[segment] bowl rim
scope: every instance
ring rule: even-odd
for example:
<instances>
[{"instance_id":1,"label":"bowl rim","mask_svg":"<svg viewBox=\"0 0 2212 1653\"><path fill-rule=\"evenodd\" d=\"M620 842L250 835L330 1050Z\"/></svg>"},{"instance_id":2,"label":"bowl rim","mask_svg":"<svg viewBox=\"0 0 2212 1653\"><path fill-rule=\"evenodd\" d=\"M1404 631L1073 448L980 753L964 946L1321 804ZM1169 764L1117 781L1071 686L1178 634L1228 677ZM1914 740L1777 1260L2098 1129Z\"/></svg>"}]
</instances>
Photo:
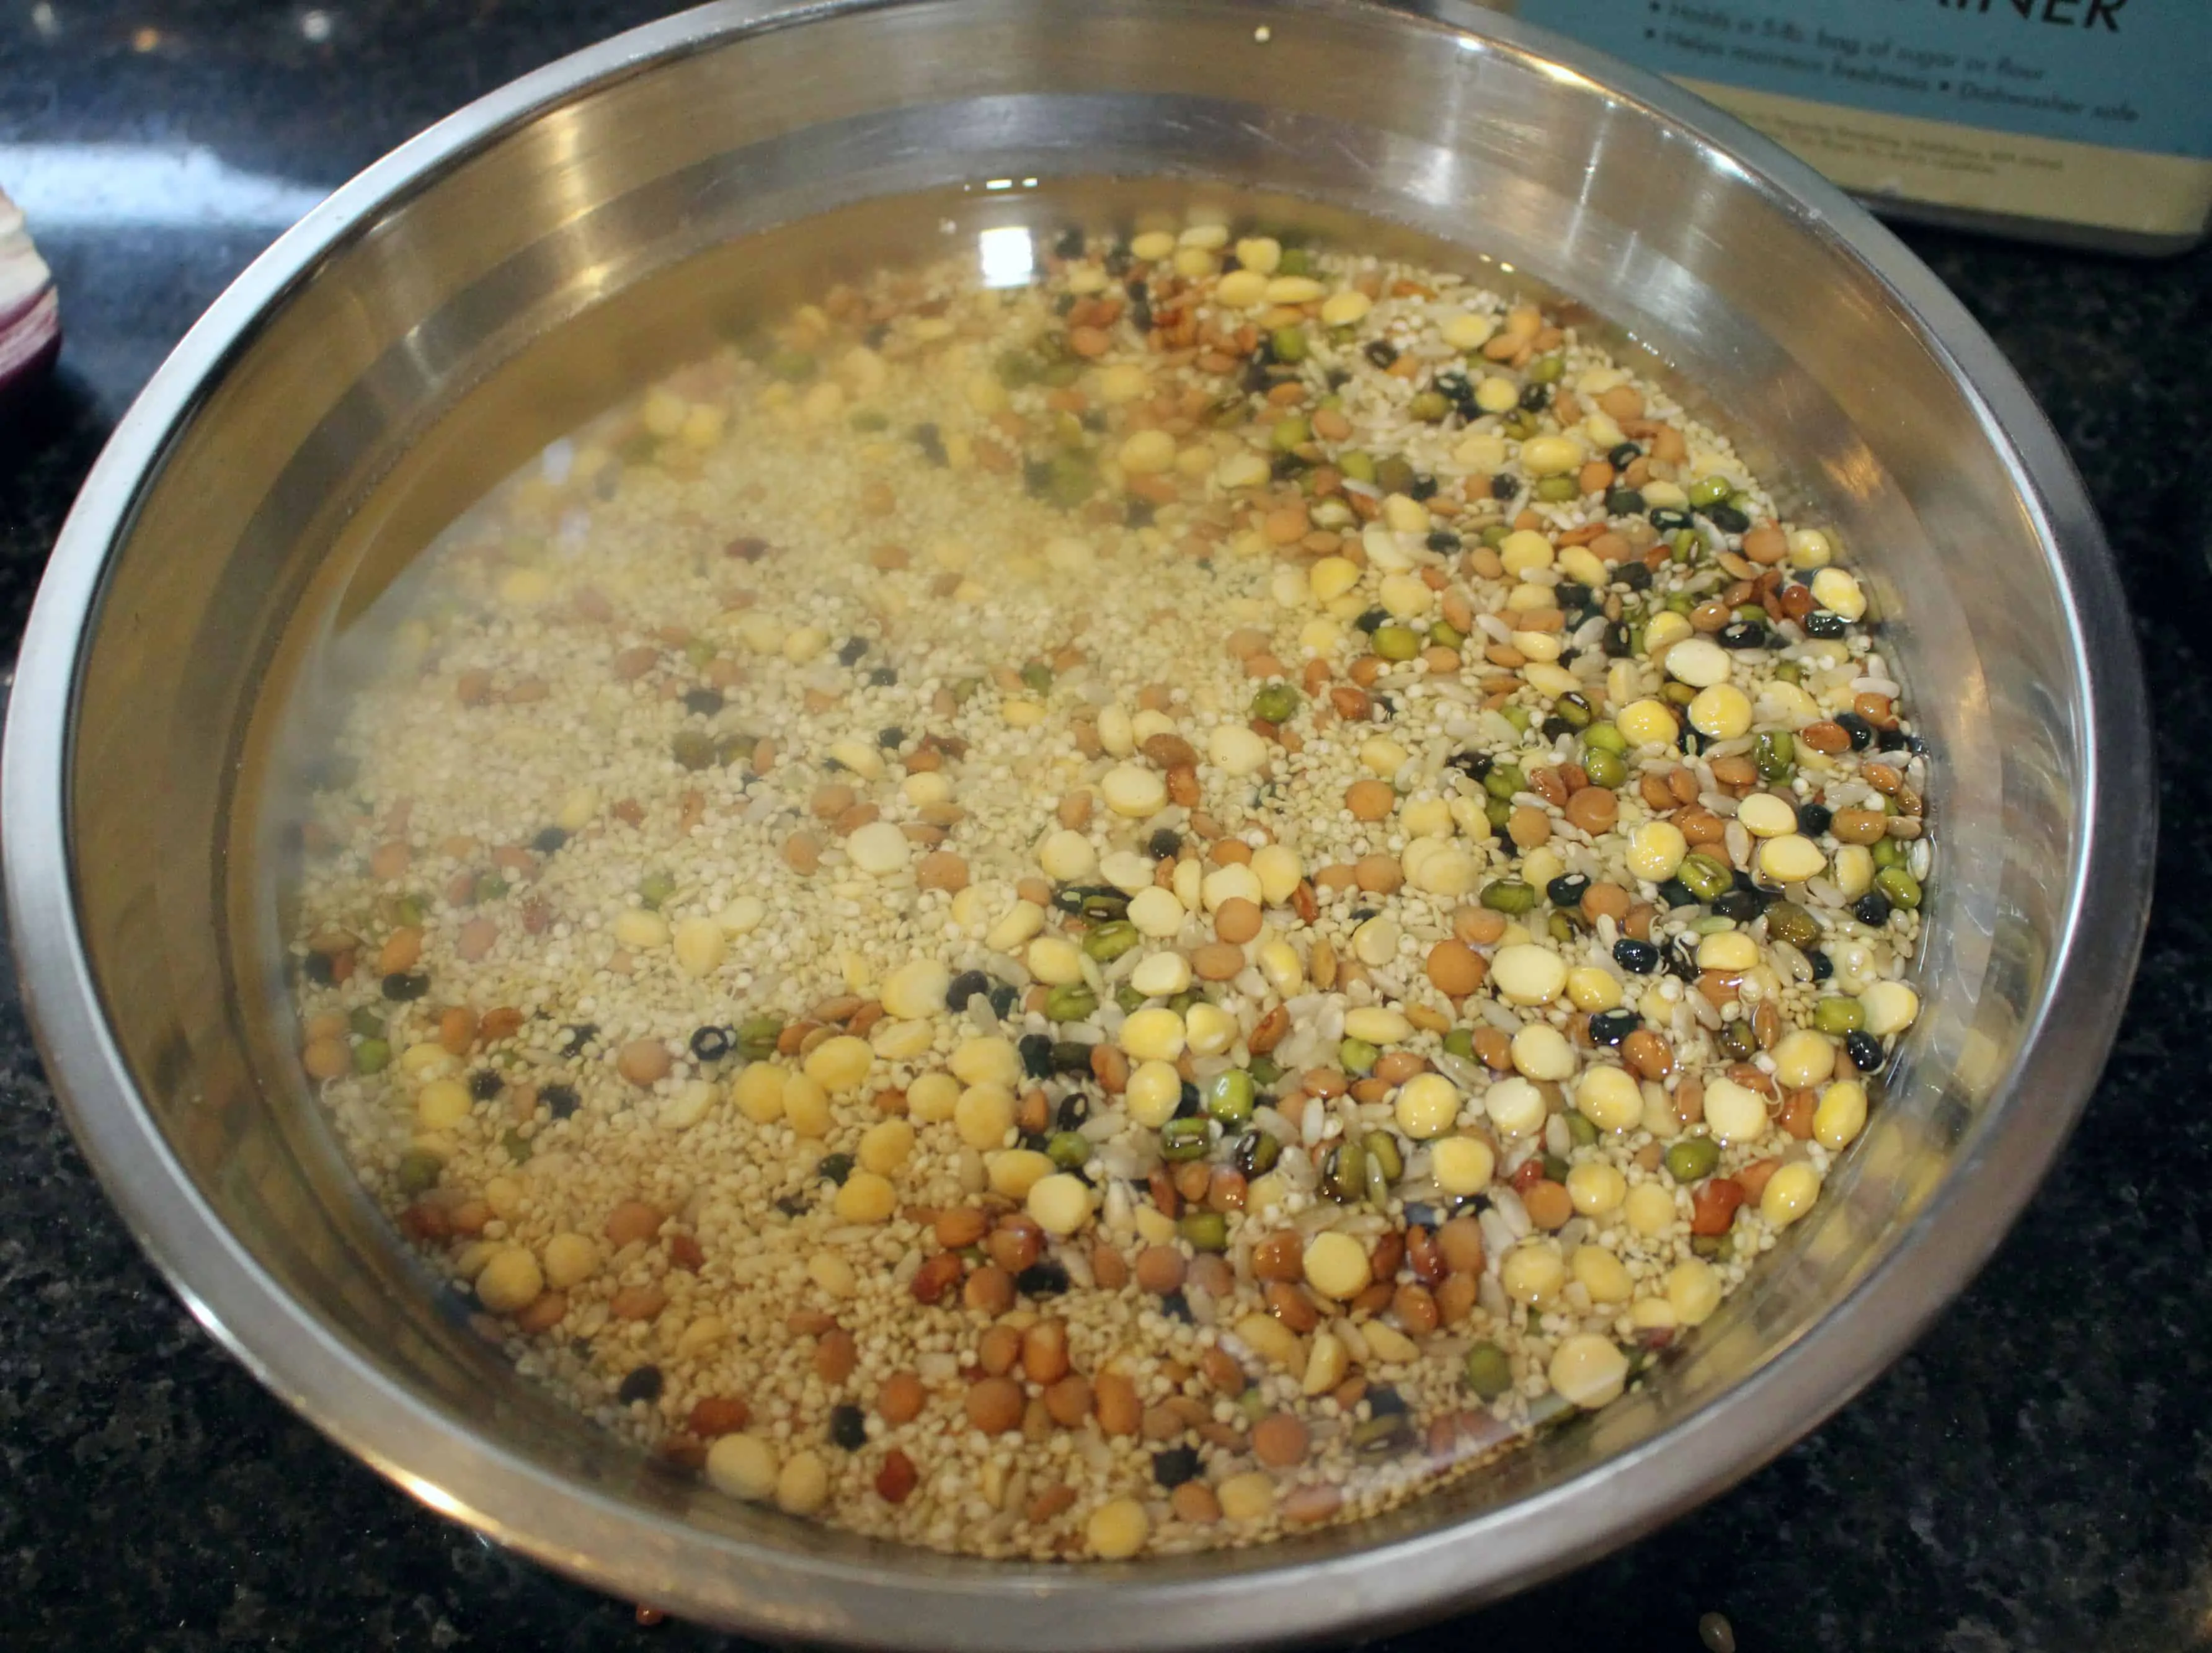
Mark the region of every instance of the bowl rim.
<instances>
[{"instance_id":1,"label":"bowl rim","mask_svg":"<svg viewBox=\"0 0 2212 1653\"><path fill-rule=\"evenodd\" d=\"M1799 1338L1726 1394L1635 1447L1534 1496L1437 1529L1319 1559L1265 1547L1216 1573L1159 1578L1139 1565L945 1564L896 1571L712 1533L562 1479L357 1362L349 1346L258 1266L201 1197L142 1101L106 1024L76 914L69 817L72 710L109 557L128 532L143 485L240 345L341 244L457 164L552 106L664 61L765 32L883 9L898 0L718 0L587 46L477 99L368 167L306 215L230 285L180 342L117 425L60 533L27 624L0 754L0 848L19 975L40 1048L75 1135L138 1242L203 1326L298 1414L427 1505L586 1583L710 1622L815 1639L913 1648L1161 1647L1303 1640L1436 1613L1529 1585L1646 1532L1780 1455L1887 1366L1980 1267L2024 1206L2084 1106L2117 1027L2148 909L2155 803L2143 682L2127 612L2100 527L2057 435L1993 343L1927 267L1839 189L1747 127L1666 81L1537 27L1454 0L1293 0L1275 9L1277 27L1305 13L1438 30L1575 74L1728 159L1754 187L1884 284L1971 404L2031 511L2065 612L2075 687L2087 710L2080 854L2069 869L2049 990L1994 1107L2014 1115L2006 1130L1984 1133L1878 1267ZM1109 1589L1120 1612L1071 1614ZM2032 1066L2037 1105L2017 1105Z\"/></svg>"}]
</instances>

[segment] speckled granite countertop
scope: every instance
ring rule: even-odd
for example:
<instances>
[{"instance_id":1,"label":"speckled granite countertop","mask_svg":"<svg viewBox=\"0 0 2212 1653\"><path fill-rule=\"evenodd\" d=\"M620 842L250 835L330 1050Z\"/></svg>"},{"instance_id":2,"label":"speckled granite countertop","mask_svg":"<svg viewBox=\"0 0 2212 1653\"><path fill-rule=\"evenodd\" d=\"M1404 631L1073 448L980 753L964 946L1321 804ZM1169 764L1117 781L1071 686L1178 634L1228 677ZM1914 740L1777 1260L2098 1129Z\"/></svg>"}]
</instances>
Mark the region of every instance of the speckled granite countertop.
<instances>
[{"instance_id":1,"label":"speckled granite countertop","mask_svg":"<svg viewBox=\"0 0 2212 1653\"><path fill-rule=\"evenodd\" d=\"M2212 253L2146 264L1915 232L1908 237L1990 329L2039 395L2085 473L2124 569L2150 674L2164 780L2160 903L2117 1051L2072 1147L1991 1266L1905 1360L1803 1444L1735 1491L1611 1559L1496 1608L1394 1640L1395 1649L1695 1650L1699 1613L1726 1613L1746 1653L1894 1647L1962 1653L2212 1647L2212 1126L2197 1039L2212 1020L2212 874L2195 836L2212 814L2212 583L2204 554L2212 518L2197 461L2212 447ZM739 1645L674 1623L641 1630L629 1608L555 1580L416 1506L296 1419L199 1332L138 1254L68 1139L33 1051L9 971L0 981L0 1649L691 1649ZM531 67L652 14L646 4L550 0L336 0L319 7L235 0L38 0L0 14L0 183L25 204L61 281L70 338L58 380L0 437L0 629L15 636L60 519L106 434L169 346L236 270L323 191L431 120Z\"/></svg>"}]
</instances>

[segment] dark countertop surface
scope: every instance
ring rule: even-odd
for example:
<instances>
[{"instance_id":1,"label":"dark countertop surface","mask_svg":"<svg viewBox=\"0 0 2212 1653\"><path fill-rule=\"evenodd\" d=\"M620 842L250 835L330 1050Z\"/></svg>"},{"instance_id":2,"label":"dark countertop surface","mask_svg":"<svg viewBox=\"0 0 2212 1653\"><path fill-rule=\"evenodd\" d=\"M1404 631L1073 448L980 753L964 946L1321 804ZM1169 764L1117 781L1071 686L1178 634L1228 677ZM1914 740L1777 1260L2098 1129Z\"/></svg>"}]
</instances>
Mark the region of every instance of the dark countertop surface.
<instances>
[{"instance_id":1,"label":"dark countertop surface","mask_svg":"<svg viewBox=\"0 0 2212 1653\"><path fill-rule=\"evenodd\" d=\"M2191 466L2212 445L2212 252L2146 264L1915 231L1907 237L1983 321L2038 394L2085 474L2124 575L2150 672L2163 784L2159 901L2118 1045L2076 1138L1996 1260L1904 1360L1796 1449L1729 1493L1612 1559L1489 1611L1395 1639L1393 1648L1696 1649L1700 1613L1725 1613L1746 1653L1885 1647L1940 1651L2212 1648L2212 1127L2195 1040L2212 1022L2212 872L2194 836L2212 816L2212 593L2204 483ZM113 1215L62 1125L0 961L0 1649L692 1649L740 1645L677 1623L640 1629L630 1607L558 1581L420 1508L296 1420L188 1319ZM19 0L0 14L0 184L22 203L60 281L69 338L58 380L0 432L0 629L11 647L70 496L118 416L175 339L243 264L320 194L426 124L516 75L653 13L637 0L330 0L321 6L216 0Z\"/></svg>"}]
</instances>

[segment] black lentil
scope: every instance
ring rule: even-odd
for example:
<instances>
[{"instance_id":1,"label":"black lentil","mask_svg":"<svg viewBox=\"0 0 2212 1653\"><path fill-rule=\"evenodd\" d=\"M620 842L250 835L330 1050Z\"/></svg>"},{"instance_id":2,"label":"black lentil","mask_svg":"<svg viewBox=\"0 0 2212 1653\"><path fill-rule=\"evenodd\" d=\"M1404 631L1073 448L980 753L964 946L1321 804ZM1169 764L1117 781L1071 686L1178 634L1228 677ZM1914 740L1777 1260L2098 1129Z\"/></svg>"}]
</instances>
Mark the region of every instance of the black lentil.
<instances>
[{"instance_id":1,"label":"black lentil","mask_svg":"<svg viewBox=\"0 0 2212 1653\"><path fill-rule=\"evenodd\" d=\"M617 1389L617 1401L623 1405L655 1401L661 1396L665 1385L664 1375L657 1365L645 1364L633 1369L624 1376Z\"/></svg>"},{"instance_id":2,"label":"black lentil","mask_svg":"<svg viewBox=\"0 0 2212 1653\"><path fill-rule=\"evenodd\" d=\"M1613 951L1615 962L1632 974L1648 975L1656 971L1661 964L1660 950L1651 942L1633 938L1622 938L1615 942Z\"/></svg>"},{"instance_id":3,"label":"black lentil","mask_svg":"<svg viewBox=\"0 0 2212 1653\"><path fill-rule=\"evenodd\" d=\"M1596 1044L1616 1048L1641 1025L1641 1019L1635 1011L1621 1008L1600 1013L1592 1017L1589 1024L1589 1035Z\"/></svg>"},{"instance_id":4,"label":"black lentil","mask_svg":"<svg viewBox=\"0 0 2212 1653\"><path fill-rule=\"evenodd\" d=\"M1153 1459L1153 1470L1156 1481L1162 1488L1171 1490L1195 1479L1202 1468L1197 1449L1188 1446L1178 1446L1156 1453Z\"/></svg>"},{"instance_id":5,"label":"black lentil","mask_svg":"<svg viewBox=\"0 0 2212 1653\"><path fill-rule=\"evenodd\" d=\"M1032 1297L1042 1297L1063 1294L1070 1289L1071 1282L1066 1267L1056 1261L1046 1259L1031 1265L1017 1274L1015 1283L1018 1292Z\"/></svg>"}]
</instances>

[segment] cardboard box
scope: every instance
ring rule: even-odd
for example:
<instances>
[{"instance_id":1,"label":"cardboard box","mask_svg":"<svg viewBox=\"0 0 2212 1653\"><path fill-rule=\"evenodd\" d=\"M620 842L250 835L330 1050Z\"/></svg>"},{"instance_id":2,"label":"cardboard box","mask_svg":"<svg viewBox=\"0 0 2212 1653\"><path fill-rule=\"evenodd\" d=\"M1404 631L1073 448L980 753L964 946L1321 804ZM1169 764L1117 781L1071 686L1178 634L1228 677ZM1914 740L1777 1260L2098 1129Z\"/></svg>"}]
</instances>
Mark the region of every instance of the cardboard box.
<instances>
[{"instance_id":1,"label":"cardboard box","mask_svg":"<svg viewBox=\"0 0 2212 1653\"><path fill-rule=\"evenodd\" d=\"M2180 251L2203 237L2212 211L2212 0L1492 0L1495 6L1667 75L1753 125L1885 213L2119 250L2150 252Z\"/></svg>"}]
</instances>

